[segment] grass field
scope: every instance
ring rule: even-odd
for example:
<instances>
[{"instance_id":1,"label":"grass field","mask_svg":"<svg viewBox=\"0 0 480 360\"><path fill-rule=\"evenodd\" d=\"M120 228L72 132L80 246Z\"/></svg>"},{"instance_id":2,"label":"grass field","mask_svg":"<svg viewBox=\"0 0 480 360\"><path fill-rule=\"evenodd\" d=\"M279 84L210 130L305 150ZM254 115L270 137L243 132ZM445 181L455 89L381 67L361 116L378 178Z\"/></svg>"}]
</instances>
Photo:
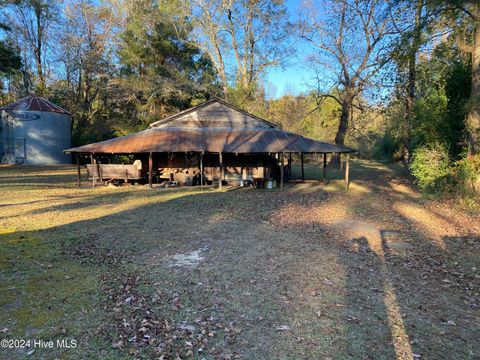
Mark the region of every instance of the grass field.
<instances>
[{"instance_id":1,"label":"grass field","mask_svg":"<svg viewBox=\"0 0 480 360\"><path fill-rule=\"evenodd\" d=\"M77 189L75 168L67 167L0 167L0 339L58 340L76 340L77 347L44 349L37 347L10 349L0 348L0 358L162 358L329 359L480 359L480 214L472 207L464 209L453 201L436 201L422 197L397 166L356 160L352 162L350 192L345 191L338 173L332 172L329 182L313 181L288 185L282 190L241 189L220 191L185 188L152 190L142 186L92 188L87 182ZM320 176L319 167L307 165L306 177Z\"/></svg>"}]
</instances>

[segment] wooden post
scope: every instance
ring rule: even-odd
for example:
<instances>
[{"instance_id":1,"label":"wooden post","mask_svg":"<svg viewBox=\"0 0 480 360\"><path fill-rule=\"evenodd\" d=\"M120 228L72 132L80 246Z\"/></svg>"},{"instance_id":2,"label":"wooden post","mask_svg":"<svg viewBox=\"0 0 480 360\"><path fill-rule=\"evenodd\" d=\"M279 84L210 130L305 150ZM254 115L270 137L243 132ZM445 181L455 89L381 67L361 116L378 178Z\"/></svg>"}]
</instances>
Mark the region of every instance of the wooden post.
<instances>
[{"instance_id":1,"label":"wooden post","mask_svg":"<svg viewBox=\"0 0 480 360\"><path fill-rule=\"evenodd\" d=\"M100 169L100 161L99 163L98 159L99 158L95 159L96 166L98 178L101 184L102 180Z\"/></svg>"},{"instance_id":2,"label":"wooden post","mask_svg":"<svg viewBox=\"0 0 480 360\"><path fill-rule=\"evenodd\" d=\"M204 179L203 168L203 153L201 153L200 156L200 177L201 185L200 183L202 190L203 188Z\"/></svg>"},{"instance_id":3,"label":"wooden post","mask_svg":"<svg viewBox=\"0 0 480 360\"><path fill-rule=\"evenodd\" d=\"M291 169L292 163L292 155L293 154L289 153L288 169L288 175L291 176L292 172L292 167Z\"/></svg>"},{"instance_id":4,"label":"wooden post","mask_svg":"<svg viewBox=\"0 0 480 360\"><path fill-rule=\"evenodd\" d=\"M302 181L306 180L305 179L304 170L304 156L302 152L301 154L301 171Z\"/></svg>"},{"instance_id":5,"label":"wooden post","mask_svg":"<svg viewBox=\"0 0 480 360\"><path fill-rule=\"evenodd\" d=\"M342 153L337 153L338 155L340 167L340 171L343 172L343 169L344 165L342 159Z\"/></svg>"},{"instance_id":6,"label":"wooden post","mask_svg":"<svg viewBox=\"0 0 480 360\"><path fill-rule=\"evenodd\" d=\"M283 155L283 154L281 154L280 156L279 154L280 168L281 172L280 177L280 189L283 189L284 172Z\"/></svg>"},{"instance_id":7,"label":"wooden post","mask_svg":"<svg viewBox=\"0 0 480 360\"><path fill-rule=\"evenodd\" d=\"M220 191L222 189L223 175L223 159L222 154L223 153L219 152L219 187Z\"/></svg>"},{"instance_id":8,"label":"wooden post","mask_svg":"<svg viewBox=\"0 0 480 360\"><path fill-rule=\"evenodd\" d=\"M93 154L91 154L90 157L92 168L91 166L92 171L92 175L91 173L92 179L92 186L95 187L95 181L94 170L93 165L95 164L95 160L93 156Z\"/></svg>"},{"instance_id":9,"label":"wooden post","mask_svg":"<svg viewBox=\"0 0 480 360\"><path fill-rule=\"evenodd\" d=\"M327 162L327 155L325 152L323 155L323 180L327 179L326 178Z\"/></svg>"},{"instance_id":10,"label":"wooden post","mask_svg":"<svg viewBox=\"0 0 480 360\"><path fill-rule=\"evenodd\" d=\"M78 187L81 187L81 178L80 161L80 155L77 154L76 157L77 168L78 182Z\"/></svg>"},{"instance_id":11,"label":"wooden post","mask_svg":"<svg viewBox=\"0 0 480 360\"><path fill-rule=\"evenodd\" d=\"M149 153L148 168L148 174L149 188L152 188L153 170L153 157L152 152Z\"/></svg>"},{"instance_id":12,"label":"wooden post","mask_svg":"<svg viewBox=\"0 0 480 360\"><path fill-rule=\"evenodd\" d=\"M345 184L347 191L349 188L349 153L346 153L345 171Z\"/></svg>"}]
</instances>

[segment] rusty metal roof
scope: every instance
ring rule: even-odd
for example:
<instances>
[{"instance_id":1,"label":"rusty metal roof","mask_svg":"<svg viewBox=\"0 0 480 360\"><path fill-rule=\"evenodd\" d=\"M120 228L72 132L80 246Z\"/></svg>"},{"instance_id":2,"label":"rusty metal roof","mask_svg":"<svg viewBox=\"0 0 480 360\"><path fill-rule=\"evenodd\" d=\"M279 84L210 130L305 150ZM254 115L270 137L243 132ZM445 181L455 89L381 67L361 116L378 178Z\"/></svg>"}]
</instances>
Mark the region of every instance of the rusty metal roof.
<instances>
[{"instance_id":1,"label":"rusty metal roof","mask_svg":"<svg viewBox=\"0 0 480 360\"><path fill-rule=\"evenodd\" d=\"M19 110L33 111L52 112L62 114L70 115L70 113L64 109L42 97L34 95L30 95L23 98L12 103L6 105L0 108L0 110L10 111Z\"/></svg>"},{"instance_id":2,"label":"rusty metal roof","mask_svg":"<svg viewBox=\"0 0 480 360\"><path fill-rule=\"evenodd\" d=\"M117 138L65 150L70 153L92 153L119 154L161 152L209 152L216 153L220 152L227 153L332 153L353 152L354 150L311 139L276 128L256 128L242 129L220 128L185 128L170 127L166 128L152 128L140 132Z\"/></svg>"},{"instance_id":3,"label":"rusty metal roof","mask_svg":"<svg viewBox=\"0 0 480 360\"><path fill-rule=\"evenodd\" d=\"M152 123L149 127L154 128L158 127L162 128L171 127L198 128L209 127L207 128L221 127L225 127L237 129L260 128L279 128L277 125L225 102L218 98L213 98L196 106L163 119Z\"/></svg>"},{"instance_id":4,"label":"rusty metal roof","mask_svg":"<svg viewBox=\"0 0 480 360\"><path fill-rule=\"evenodd\" d=\"M190 109L151 124L149 129L125 136L100 142L65 150L70 153L89 153L119 154L161 152L261 153L328 153L353 152L354 150L315 140L282 130L276 125L244 111L215 98Z\"/></svg>"}]
</instances>

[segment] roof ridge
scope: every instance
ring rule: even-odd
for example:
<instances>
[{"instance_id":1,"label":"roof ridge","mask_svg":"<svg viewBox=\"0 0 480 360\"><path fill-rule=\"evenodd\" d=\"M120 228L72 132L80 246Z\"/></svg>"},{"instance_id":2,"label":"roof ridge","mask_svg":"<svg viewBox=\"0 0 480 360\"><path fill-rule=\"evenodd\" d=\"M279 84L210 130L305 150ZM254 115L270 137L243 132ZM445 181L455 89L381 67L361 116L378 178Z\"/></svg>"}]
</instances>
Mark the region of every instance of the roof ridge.
<instances>
[{"instance_id":1,"label":"roof ridge","mask_svg":"<svg viewBox=\"0 0 480 360\"><path fill-rule=\"evenodd\" d=\"M190 113L218 100L212 97L212 98L201 103L197 105L166 117L164 118L151 123L148 127L149 128L154 128L157 127L153 125L161 125L169 122L180 116Z\"/></svg>"},{"instance_id":2,"label":"roof ridge","mask_svg":"<svg viewBox=\"0 0 480 360\"><path fill-rule=\"evenodd\" d=\"M224 105L233 109L241 112L256 119L257 120L261 121L276 128L279 128L279 126L267 120L248 112L223 100L219 98L215 97L218 102Z\"/></svg>"},{"instance_id":3,"label":"roof ridge","mask_svg":"<svg viewBox=\"0 0 480 360\"><path fill-rule=\"evenodd\" d=\"M61 107L60 106L41 96L32 94L26 96L15 101L0 107L0 110L20 110L50 112L71 115L71 113Z\"/></svg>"},{"instance_id":4,"label":"roof ridge","mask_svg":"<svg viewBox=\"0 0 480 360\"><path fill-rule=\"evenodd\" d=\"M148 128L154 128L160 125L166 124L166 123L170 122L179 117L198 110L206 106L216 102L228 107L234 110L242 113L266 124L274 128L279 128L279 126L269 121L259 117L229 103L222 99L216 96L212 96L211 98L197 105L190 108L169 116L160 120L154 122L150 124Z\"/></svg>"}]
</instances>

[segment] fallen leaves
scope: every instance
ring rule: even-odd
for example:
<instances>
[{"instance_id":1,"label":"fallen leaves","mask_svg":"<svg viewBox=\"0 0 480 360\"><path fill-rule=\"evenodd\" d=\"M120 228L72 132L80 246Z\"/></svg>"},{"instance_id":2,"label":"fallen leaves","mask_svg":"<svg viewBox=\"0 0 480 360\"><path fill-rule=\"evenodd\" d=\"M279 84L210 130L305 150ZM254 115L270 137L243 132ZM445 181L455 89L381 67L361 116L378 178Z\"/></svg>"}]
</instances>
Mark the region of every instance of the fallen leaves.
<instances>
[{"instance_id":1,"label":"fallen leaves","mask_svg":"<svg viewBox=\"0 0 480 360\"><path fill-rule=\"evenodd\" d=\"M124 345L124 344L123 340L119 340L118 342L114 342L112 345L112 348L117 349L119 349L123 347Z\"/></svg>"},{"instance_id":2,"label":"fallen leaves","mask_svg":"<svg viewBox=\"0 0 480 360\"><path fill-rule=\"evenodd\" d=\"M327 285L330 286L334 285L333 284L333 283L332 281L327 279L323 279L322 282Z\"/></svg>"},{"instance_id":3,"label":"fallen leaves","mask_svg":"<svg viewBox=\"0 0 480 360\"><path fill-rule=\"evenodd\" d=\"M452 219L452 210L439 203L437 213L444 215L446 227L455 222L459 224L458 236L445 239L446 250L438 251L410 220L395 212L393 205L396 201L411 202L428 211L434 211L430 201L417 197L409 200L411 193L391 188L385 174L369 168L354 178L371 192L359 196L355 191L326 193L320 186L308 195L288 186L282 191L242 190L219 194L209 193L168 201L150 193L142 199L142 191L132 189L126 198L106 193L97 199L89 189L82 189L89 198L62 200L63 208L33 215L35 221L43 220L46 237L52 235L53 224L59 225L55 231L72 233L75 238L59 241L58 262L51 264L42 260L41 271L51 272L65 261L81 263L86 268L105 273L100 277L103 283L102 308L96 313L107 318L102 326L94 325L87 337L100 337L102 346L120 357L172 359L199 358L308 358L381 358L391 350L390 334L391 330L385 308L384 279L391 281L415 358L440 358L451 349L461 358L474 358L478 352L476 322L479 304L479 270L480 239L474 223L461 214ZM200 247L206 241L212 244L211 252L200 268L171 268L172 278L166 281L158 268L175 254ZM362 227L358 229L365 242L347 234L349 224L372 223L384 232L381 245L386 255L381 259L369 240L372 231ZM60 280L73 284L81 278L74 273L61 273ZM28 226L14 217L22 208L15 206L7 221L17 221L16 225ZM12 321L1 322L13 328L0 330L8 335L18 330ZM124 210L113 217L111 205L118 204ZM354 348L348 340L356 336L361 349ZM318 339L327 340L332 346L318 347ZM80 324L88 329L89 321L79 319ZM146 210L149 214L141 221L137 220ZM13 268L14 258L6 258ZM379 271L383 261L385 272Z\"/></svg>"},{"instance_id":4,"label":"fallen leaves","mask_svg":"<svg viewBox=\"0 0 480 360\"><path fill-rule=\"evenodd\" d=\"M127 348L134 354L140 354L140 349L148 349L154 356L167 359L190 357L208 352L217 353L219 349L211 348L211 339L221 333L224 338L233 340L237 335L241 333L242 329L231 322L226 325L214 316L204 313L191 323L185 322L176 323L174 319L165 317L154 304L159 303L164 305L171 303L170 310L175 312L182 308L182 300L179 294L173 292L167 296L163 293L146 294L139 290L139 285L142 281L139 275L128 274L122 277L101 276L108 295L105 307L112 319L112 324L103 331L103 335L108 336L113 330L120 335L112 341L112 348L117 349ZM156 301L151 301L155 297Z\"/></svg>"}]
</instances>

